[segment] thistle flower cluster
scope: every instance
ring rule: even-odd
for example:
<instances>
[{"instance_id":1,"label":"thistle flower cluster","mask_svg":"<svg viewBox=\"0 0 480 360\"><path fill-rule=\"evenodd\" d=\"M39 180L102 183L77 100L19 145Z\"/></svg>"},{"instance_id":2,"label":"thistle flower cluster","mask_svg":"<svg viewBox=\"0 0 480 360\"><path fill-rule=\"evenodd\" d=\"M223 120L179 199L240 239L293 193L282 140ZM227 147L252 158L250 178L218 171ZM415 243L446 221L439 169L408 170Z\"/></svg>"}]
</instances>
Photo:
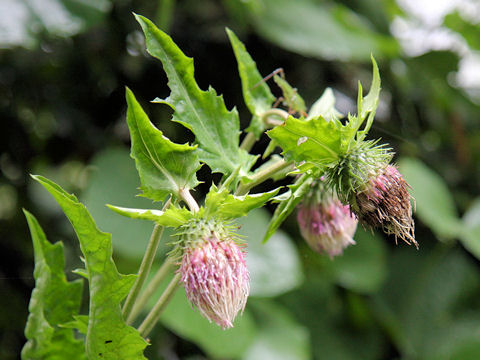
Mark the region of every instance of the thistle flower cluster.
<instances>
[{"instance_id":1,"label":"thistle flower cluster","mask_svg":"<svg viewBox=\"0 0 480 360\"><path fill-rule=\"evenodd\" d=\"M357 226L357 222L348 205L343 205L330 189L328 191L321 180L314 182L310 191L298 208L297 218L302 236L313 250L320 253L326 253L332 258L343 253L343 250L350 245L355 244L353 237Z\"/></svg>"},{"instance_id":2,"label":"thistle flower cluster","mask_svg":"<svg viewBox=\"0 0 480 360\"><path fill-rule=\"evenodd\" d=\"M182 235L183 253L179 270L188 300L199 310L201 314L211 322L213 321L223 329L231 328L238 312L244 310L249 293L249 273L245 261L245 252L237 243L235 238L229 230L229 226L218 222L202 222L194 221Z\"/></svg>"}]
</instances>

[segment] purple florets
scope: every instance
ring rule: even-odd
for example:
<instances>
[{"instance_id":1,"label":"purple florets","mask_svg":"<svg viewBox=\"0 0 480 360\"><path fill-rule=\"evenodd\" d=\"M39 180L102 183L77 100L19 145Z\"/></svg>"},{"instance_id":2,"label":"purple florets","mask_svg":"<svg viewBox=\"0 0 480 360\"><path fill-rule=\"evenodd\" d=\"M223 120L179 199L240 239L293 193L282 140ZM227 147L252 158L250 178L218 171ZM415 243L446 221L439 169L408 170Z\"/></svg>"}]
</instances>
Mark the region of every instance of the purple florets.
<instances>
[{"instance_id":1,"label":"purple florets","mask_svg":"<svg viewBox=\"0 0 480 360\"><path fill-rule=\"evenodd\" d=\"M199 309L200 313L210 321L214 322L224 329L233 327L233 322L238 312L243 310L246 304L249 293L249 274L242 249L231 239L220 240L213 234L209 237L197 242L194 247L187 247L183 255L180 268L181 280L184 285L188 300Z\"/></svg>"},{"instance_id":2,"label":"purple florets","mask_svg":"<svg viewBox=\"0 0 480 360\"><path fill-rule=\"evenodd\" d=\"M370 177L365 187L355 194L356 205L357 205L356 213L360 221L372 227L380 227L386 234L393 234L396 238L400 238L408 244L414 244L418 249L418 244L415 239L414 232L414 222L412 216L412 208L408 188L408 184L395 166L391 165L387 165L386 167L378 171Z\"/></svg>"},{"instance_id":3,"label":"purple florets","mask_svg":"<svg viewBox=\"0 0 480 360\"><path fill-rule=\"evenodd\" d=\"M302 203L299 207L297 218L302 236L313 250L320 253L326 253L331 257L342 254L346 247L356 243L353 239L357 224L357 220L351 212L349 206L343 204L329 192L324 192L314 200L308 199ZM316 190L320 192L325 190Z\"/></svg>"}]
</instances>

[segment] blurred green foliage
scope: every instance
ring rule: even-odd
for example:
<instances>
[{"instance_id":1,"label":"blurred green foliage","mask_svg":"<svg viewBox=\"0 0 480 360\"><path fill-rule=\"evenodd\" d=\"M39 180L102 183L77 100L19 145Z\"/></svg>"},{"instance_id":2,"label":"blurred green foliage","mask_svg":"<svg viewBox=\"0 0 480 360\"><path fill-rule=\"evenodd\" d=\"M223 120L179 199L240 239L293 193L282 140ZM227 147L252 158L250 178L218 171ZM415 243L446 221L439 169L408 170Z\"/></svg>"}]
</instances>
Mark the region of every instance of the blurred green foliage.
<instances>
[{"instance_id":1,"label":"blurred green foliage","mask_svg":"<svg viewBox=\"0 0 480 360\"><path fill-rule=\"evenodd\" d=\"M15 359L23 345L28 301L33 284L33 249L21 207L35 213L51 242L64 241L68 279L77 278L69 272L80 264L78 244L67 221L57 205L28 177L28 173L41 173L81 196L100 228L113 234L114 257L121 273L135 272L152 228L151 222L121 218L102 205L108 203L132 207L154 208L150 201L136 197L139 181L128 152L129 135L125 117L124 85L134 89L138 99L164 98L169 92L161 65L146 55L144 40L131 12L139 13L155 20L189 56L195 56L196 78L203 90L210 84L224 97L228 107L238 107L242 129L249 125L251 116L243 102L235 59L224 29L227 25L241 38L264 76L281 66L309 107L329 87L334 89L340 113L354 112L357 79L369 83L371 52L379 62L382 79L381 101L370 137L389 142L398 154L396 160L411 185L416 202L416 234L421 250L394 244L394 239L358 230L356 236L357 245L346 250L344 256L334 260L314 254L302 241L293 215L265 246L261 244L269 215L261 210L242 220L242 232L248 236L253 295L235 329L223 332L201 318L186 302L181 290L151 337L153 345L146 350L148 358L181 358L290 359L391 359L478 359L480 355L480 266L480 138L478 89L464 87L455 79L463 54L451 48L426 48L422 54L408 55L390 31L397 18L414 18L391 0L378 1L256 0L239 1L147 0L94 1L44 0L41 6L26 5L34 2L6 0L0 3L0 260L1 305L0 322L0 351L2 359ZM465 41L464 51L478 49L478 23L454 8L443 24ZM174 142L184 143L193 137L180 126L170 121L171 111L165 106L150 104L145 111ZM203 168L198 175L206 184L195 197L205 193L213 175Z\"/></svg>"}]
</instances>

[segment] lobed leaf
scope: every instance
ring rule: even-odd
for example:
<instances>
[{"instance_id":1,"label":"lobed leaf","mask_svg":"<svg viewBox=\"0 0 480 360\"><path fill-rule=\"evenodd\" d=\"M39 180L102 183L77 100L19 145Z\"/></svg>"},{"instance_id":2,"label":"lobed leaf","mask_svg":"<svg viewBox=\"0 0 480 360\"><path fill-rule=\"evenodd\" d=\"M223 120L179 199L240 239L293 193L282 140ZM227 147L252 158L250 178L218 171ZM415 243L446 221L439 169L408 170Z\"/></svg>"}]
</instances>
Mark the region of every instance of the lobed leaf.
<instances>
[{"instance_id":1,"label":"lobed leaf","mask_svg":"<svg viewBox=\"0 0 480 360\"><path fill-rule=\"evenodd\" d=\"M357 141L362 141L366 136L373 122L378 105L380 90L380 79L379 70L375 60L371 55L371 59L373 67L373 73L372 82L369 93L364 98L361 84L359 83L357 106L357 115L355 116L349 114L347 123L342 130L342 147L344 147L346 151L355 137L356 136ZM367 122L363 130L359 131L366 118Z\"/></svg>"},{"instance_id":2,"label":"lobed leaf","mask_svg":"<svg viewBox=\"0 0 480 360\"><path fill-rule=\"evenodd\" d=\"M339 121L327 121L321 117L316 117L309 120L299 119L290 116L283 125L277 127L267 132L267 135L274 140L282 148L286 159L298 162L306 161L321 166L337 160L341 150L341 132L342 126Z\"/></svg>"},{"instance_id":3,"label":"lobed leaf","mask_svg":"<svg viewBox=\"0 0 480 360\"><path fill-rule=\"evenodd\" d=\"M240 174L247 172L256 161L256 157L250 155L238 146L240 133L238 113L235 109L228 111L221 96L218 96L213 88L204 91L199 88L194 77L194 71L193 60L184 54L167 34L158 29L152 22L144 17L136 15L136 19L140 24L145 34L148 53L160 60L169 80L168 84L171 90L170 96L164 100L156 99L157 102L167 103L174 109L173 120L180 123L193 132L199 145L198 152L201 161L209 165L213 172L220 172L228 175L241 165Z\"/></svg>"},{"instance_id":4,"label":"lobed leaf","mask_svg":"<svg viewBox=\"0 0 480 360\"><path fill-rule=\"evenodd\" d=\"M75 338L72 329L60 327L62 324L72 321L79 311L82 297L83 281L79 280L68 282L64 273L64 263L63 244L59 242L52 244L48 241L39 223L32 214L24 210L33 242L35 261L34 275L36 286L32 293L29 306L29 315L25 331L25 335L28 341L24 346L21 353L21 359L86 359L84 342Z\"/></svg>"},{"instance_id":5,"label":"lobed leaf","mask_svg":"<svg viewBox=\"0 0 480 360\"><path fill-rule=\"evenodd\" d=\"M201 166L194 148L187 144L181 145L173 143L167 138L151 122L131 91L127 87L126 96L128 106L127 115L127 120L132 141L131 150L131 157L135 159L136 165L141 181L141 188L144 196L156 201L162 201L170 194L178 195L179 190L194 188L198 183L196 176L196 172Z\"/></svg>"},{"instance_id":6,"label":"lobed leaf","mask_svg":"<svg viewBox=\"0 0 480 360\"><path fill-rule=\"evenodd\" d=\"M75 196L67 193L59 186L53 182L41 176L33 176L33 178L43 185L55 199L62 208L65 214L70 221L78 237L86 266L89 283L90 296L88 330L87 328L86 345L87 355L90 360L97 359L123 359L127 360L144 359L143 352L147 343L133 327L127 325L123 318L120 305L135 281L136 275L123 275L118 272L112 257L111 235L100 231L84 205L79 202Z\"/></svg>"},{"instance_id":7,"label":"lobed leaf","mask_svg":"<svg viewBox=\"0 0 480 360\"><path fill-rule=\"evenodd\" d=\"M164 211L159 210L155 209L135 209L131 208L119 207L107 204L107 207L113 211L119 214L130 218L137 219L149 220L154 221L161 226L176 227L180 226L187 222L193 215L190 211L184 208L180 208L172 207Z\"/></svg>"},{"instance_id":8,"label":"lobed leaf","mask_svg":"<svg viewBox=\"0 0 480 360\"><path fill-rule=\"evenodd\" d=\"M270 109L275 100L275 96L271 92L269 87L259 72L255 63L247 51L244 45L233 32L227 28L226 30L232 46L237 62L242 85L242 91L245 103L250 112L253 116L248 130L252 131L258 138L265 129L261 116L264 112Z\"/></svg>"},{"instance_id":9,"label":"lobed leaf","mask_svg":"<svg viewBox=\"0 0 480 360\"><path fill-rule=\"evenodd\" d=\"M265 193L261 193L257 194L238 196L230 194L227 189L219 190L213 184L210 190L206 197L205 208L207 215L211 213L217 218L230 219L234 219L245 216L253 209L261 207L278 193L280 189L279 188Z\"/></svg>"}]
</instances>

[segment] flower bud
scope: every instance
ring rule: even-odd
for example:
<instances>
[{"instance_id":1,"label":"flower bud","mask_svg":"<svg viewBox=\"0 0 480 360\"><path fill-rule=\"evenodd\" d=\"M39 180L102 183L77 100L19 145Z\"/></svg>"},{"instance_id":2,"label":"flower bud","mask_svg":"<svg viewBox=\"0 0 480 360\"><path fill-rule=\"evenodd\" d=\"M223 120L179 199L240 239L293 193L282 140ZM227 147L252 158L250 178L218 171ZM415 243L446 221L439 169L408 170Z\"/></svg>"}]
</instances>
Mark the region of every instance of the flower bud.
<instances>
[{"instance_id":1,"label":"flower bud","mask_svg":"<svg viewBox=\"0 0 480 360\"><path fill-rule=\"evenodd\" d=\"M357 209L356 213L360 221L373 227L380 227L385 233L394 235L395 239L400 238L408 244L414 244L418 249L418 244L415 239L414 232L414 222L412 216L412 208L410 200L410 195L408 191L408 184L395 166L388 165L369 177L368 181L363 188L356 192L355 197L356 205Z\"/></svg>"},{"instance_id":2,"label":"flower bud","mask_svg":"<svg viewBox=\"0 0 480 360\"><path fill-rule=\"evenodd\" d=\"M206 232L204 227L197 238L195 232L190 233L186 242L179 270L188 300L197 307L201 314L211 322L213 321L224 329L233 327L233 322L238 312L244 310L249 292L249 274L244 257L244 253L229 234L221 229L217 232L218 224L209 229L208 224Z\"/></svg>"},{"instance_id":3,"label":"flower bud","mask_svg":"<svg viewBox=\"0 0 480 360\"><path fill-rule=\"evenodd\" d=\"M320 253L326 253L332 258L343 253L343 249L350 245L356 243L353 239L357 224L357 220L352 214L348 205L343 205L329 190L325 190L323 186L314 185L314 187L299 207L297 217L302 236L313 250Z\"/></svg>"}]
</instances>

